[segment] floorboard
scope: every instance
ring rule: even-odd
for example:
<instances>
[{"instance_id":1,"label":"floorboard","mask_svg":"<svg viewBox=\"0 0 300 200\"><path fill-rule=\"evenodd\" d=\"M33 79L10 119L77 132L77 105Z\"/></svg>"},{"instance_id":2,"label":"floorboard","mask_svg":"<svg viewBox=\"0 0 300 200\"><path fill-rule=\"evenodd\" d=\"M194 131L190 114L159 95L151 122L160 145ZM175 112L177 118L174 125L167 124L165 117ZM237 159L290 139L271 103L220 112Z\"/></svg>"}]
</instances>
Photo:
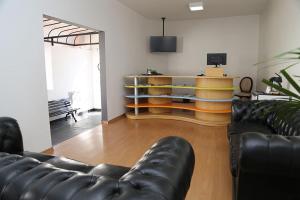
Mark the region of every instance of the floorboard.
<instances>
[{"instance_id":1,"label":"floorboard","mask_svg":"<svg viewBox=\"0 0 300 200\"><path fill-rule=\"evenodd\" d=\"M229 169L229 158L226 134L226 127L212 127L202 126L186 122L167 120L131 120L123 118L107 125L100 125L95 128L85 132L51 148L45 152L51 154L64 156L90 164L95 165L102 163L107 163L126 166L130 167L135 164L138 160L151 145L161 138L172 135L183 137L191 143L195 151L196 159L195 169L190 189L186 199L189 200L231 200L232 191L230 170Z\"/></svg>"}]
</instances>

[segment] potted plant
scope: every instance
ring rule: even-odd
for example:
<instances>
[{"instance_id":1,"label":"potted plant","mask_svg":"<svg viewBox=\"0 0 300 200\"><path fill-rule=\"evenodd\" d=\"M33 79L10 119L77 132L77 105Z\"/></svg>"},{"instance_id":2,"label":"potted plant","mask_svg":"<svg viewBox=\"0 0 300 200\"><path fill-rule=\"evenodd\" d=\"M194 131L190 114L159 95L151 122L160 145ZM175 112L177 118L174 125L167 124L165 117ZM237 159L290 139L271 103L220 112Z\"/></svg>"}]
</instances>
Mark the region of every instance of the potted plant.
<instances>
[{"instance_id":1,"label":"potted plant","mask_svg":"<svg viewBox=\"0 0 300 200\"><path fill-rule=\"evenodd\" d=\"M273 107L275 108L271 111L276 111L276 114L277 112L279 118L287 120L295 115L295 113L299 111L300 109L300 87L299 83L297 83L289 73L288 70L289 69L300 63L300 48L297 48L297 49L283 53L275 57L269 61L267 62L260 63L257 64L266 64L268 63L268 67L269 66L288 64L287 66L280 70L280 73L294 89L296 91L293 91L280 85L275 84L269 80L265 79L263 79L263 83L275 89L279 92L290 97L290 101L281 101L279 105Z\"/></svg>"}]
</instances>

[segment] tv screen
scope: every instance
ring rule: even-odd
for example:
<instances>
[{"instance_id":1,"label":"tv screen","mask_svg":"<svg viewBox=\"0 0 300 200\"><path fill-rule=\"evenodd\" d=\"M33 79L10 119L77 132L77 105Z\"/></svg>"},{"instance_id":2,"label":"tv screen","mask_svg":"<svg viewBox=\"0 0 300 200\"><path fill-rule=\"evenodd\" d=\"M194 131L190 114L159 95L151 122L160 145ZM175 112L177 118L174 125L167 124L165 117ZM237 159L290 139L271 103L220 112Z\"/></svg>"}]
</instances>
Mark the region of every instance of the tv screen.
<instances>
[{"instance_id":1,"label":"tv screen","mask_svg":"<svg viewBox=\"0 0 300 200\"><path fill-rule=\"evenodd\" d=\"M207 54L207 65L217 65L215 66L222 65L226 65L227 63L227 54L225 53L211 53Z\"/></svg>"},{"instance_id":2,"label":"tv screen","mask_svg":"<svg viewBox=\"0 0 300 200\"><path fill-rule=\"evenodd\" d=\"M150 51L153 52L176 52L177 48L177 37L175 36L151 36L150 39Z\"/></svg>"}]
</instances>

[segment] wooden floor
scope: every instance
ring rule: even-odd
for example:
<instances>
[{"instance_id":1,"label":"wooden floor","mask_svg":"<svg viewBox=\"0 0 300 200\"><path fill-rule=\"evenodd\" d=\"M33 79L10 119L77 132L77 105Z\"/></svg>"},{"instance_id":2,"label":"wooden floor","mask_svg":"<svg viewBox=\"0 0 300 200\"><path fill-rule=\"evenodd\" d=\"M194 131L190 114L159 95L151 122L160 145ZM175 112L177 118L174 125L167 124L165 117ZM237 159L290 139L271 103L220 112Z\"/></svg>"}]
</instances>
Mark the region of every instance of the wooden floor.
<instances>
[{"instance_id":1,"label":"wooden floor","mask_svg":"<svg viewBox=\"0 0 300 200\"><path fill-rule=\"evenodd\" d=\"M107 125L100 125L93 129L68 140L45 152L49 154L60 155L94 165L101 163L107 163L131 167L144 153L150 146L162 137L173 135L183 137L191 143L195 151L196 159L195 169L190 189L186 199L189 200L231 200L232 187L231 184L231 177L229 169L229 158L226 134L226 127L217 127L215 128L197 125L192 123L169 120L131 120L123 118Z\"/></svg>"}]
</instances>

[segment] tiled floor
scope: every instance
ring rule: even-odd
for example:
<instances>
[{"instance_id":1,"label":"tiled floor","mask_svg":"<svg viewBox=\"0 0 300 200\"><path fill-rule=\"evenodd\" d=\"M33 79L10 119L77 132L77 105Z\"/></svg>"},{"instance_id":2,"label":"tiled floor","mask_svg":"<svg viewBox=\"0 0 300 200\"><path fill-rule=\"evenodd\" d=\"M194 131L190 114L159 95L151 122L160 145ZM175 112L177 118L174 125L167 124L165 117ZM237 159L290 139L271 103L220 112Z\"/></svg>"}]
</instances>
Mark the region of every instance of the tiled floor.
<instances>
[{"instance_id":1,"label":"tiled floor","mask_svg":"<svg viewBox=\"0 0 300 200\"><path fill-rule=\"evenodd\" d=\"M89 112L76 117L77 121L78 120L77 124L72 118L68 118L67 122L64 118L57 120L53 121L50 123L51 131L52 145L56 145L79 134L84 132L97 126L101 124L101 112Z\"/></svg>"}]
</instances>

